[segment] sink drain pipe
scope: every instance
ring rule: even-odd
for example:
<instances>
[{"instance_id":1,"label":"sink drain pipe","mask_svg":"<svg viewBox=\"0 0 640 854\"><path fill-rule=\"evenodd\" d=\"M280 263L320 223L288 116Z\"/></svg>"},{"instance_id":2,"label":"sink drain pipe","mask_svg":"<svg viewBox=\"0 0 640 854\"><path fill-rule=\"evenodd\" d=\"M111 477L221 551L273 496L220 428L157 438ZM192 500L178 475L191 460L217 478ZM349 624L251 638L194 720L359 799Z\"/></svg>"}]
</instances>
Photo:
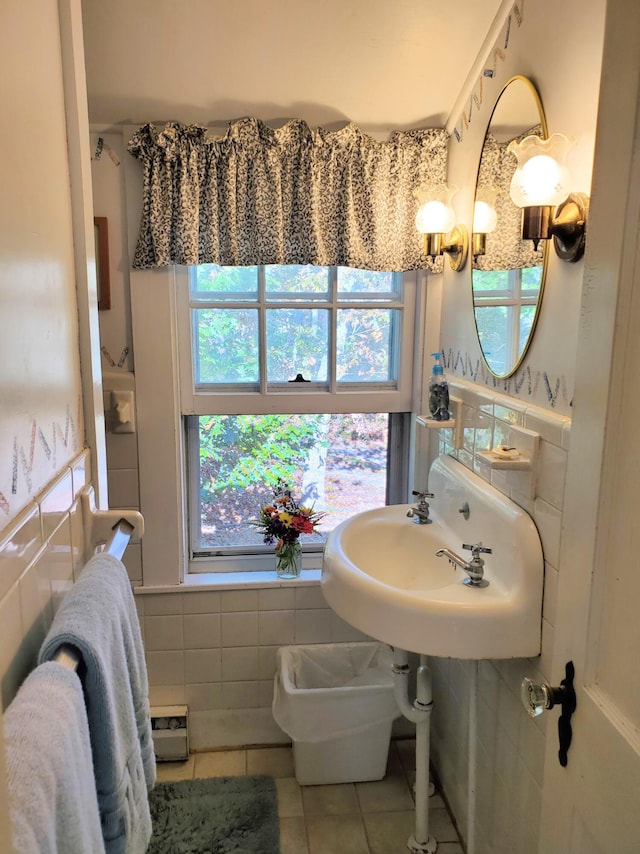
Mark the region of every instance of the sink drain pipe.
<instances>
[{"instance_id":1,"label":"sink drain pipe","mask_svg":"<svg viewBox=\"0 0 640 854\"><path fill-rule=\"evenodd\" d=\"M420 664L417 670L416 699L410 703L408 681L410 676L409 655L406 651L394 648L392 669L396 702L403 716L416 725L416 772L415 795L415 834L408 839L407 846L409 850L418 854L435 854L438 842L429 834L429 802L430 719L433 706L431 675L425 654L420 656Z\"/></svg>"},{"instance_id":2,"label":"sink drain pipe","mask_svg":"<svg viewBox=\"0 0 640 854\"><path fill-rule=\"evenodd\" d=\"M477 764L477 705L478 683L478 661L472 661L469 706L469 721L468 738L469 742L468 751L468 791L467 814L467 854L475 854L476 848L475 839Z\"/></svg>"}]
</instances>

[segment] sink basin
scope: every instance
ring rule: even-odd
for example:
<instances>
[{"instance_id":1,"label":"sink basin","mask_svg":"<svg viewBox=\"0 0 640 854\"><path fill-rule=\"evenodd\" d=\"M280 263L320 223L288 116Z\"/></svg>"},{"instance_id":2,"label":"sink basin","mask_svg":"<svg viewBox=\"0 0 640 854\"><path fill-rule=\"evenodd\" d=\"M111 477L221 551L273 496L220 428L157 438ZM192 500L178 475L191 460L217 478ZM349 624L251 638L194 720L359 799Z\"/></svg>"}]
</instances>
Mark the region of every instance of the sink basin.
<instances>
[{"instance_id":1,"label":"sink basin","mask_svg":"<svg viewBox=\"0 0 640 854\"><path fill-rule=\"evenodd\" d=\"M343 619L367 635L401 649L434 656L468 659L498 659L534 656L540 654L544 557L536 527L528 514L506 496L452 458L441 455L431 466L429 481L432 524L418 525L406 516L411 505L393 505L359 513L337 526L328 536L323 559L321 586L328 604ZM472 555L461 546L481 542L493 552L484 555L486 588L465 586L466 573L435 552L445 546L468 560ZM465 502L469 505L468 519L459 511Z\"/></svg>"}]
</instances>

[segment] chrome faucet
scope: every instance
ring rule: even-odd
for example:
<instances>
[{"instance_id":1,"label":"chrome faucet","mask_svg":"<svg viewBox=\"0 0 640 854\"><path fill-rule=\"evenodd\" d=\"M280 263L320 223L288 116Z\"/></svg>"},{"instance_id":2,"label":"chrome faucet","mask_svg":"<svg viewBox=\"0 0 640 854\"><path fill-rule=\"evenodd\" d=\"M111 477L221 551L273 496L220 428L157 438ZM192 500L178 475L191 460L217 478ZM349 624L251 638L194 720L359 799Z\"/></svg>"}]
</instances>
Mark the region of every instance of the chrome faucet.
<instances>
[{"instance_id":1,"label":"chrome faucet","mask_svg":"<svg viewBox=\"0 0 640 854\"><path fill-rule=\"evenodd\" d=\"M457 566L467 573L468 577L463 582L468 586L479 587L484 588L490 584L484 577L484 561L480 554L483 553L493 553L491 548L483 547L481 542L476 544L462 544L462 548L472 552L472 557L470 561L464 559L448 548L439 549L436 553L437 557L445 556L451 565Z\"/></svg>"},{"instance_id":2,"label":"chrome faucet","mask_svg":"<svg viewBox=\"0 0 640 854\"><path fill-rule=\"evenodd\" d=\"M416 507L410 508L407 512L407 517L412 518L413 522L417 524L430 524L432 521L429 516L429 504L426 499L435 497L433 493L427 492L421 492L413 490L411 495L418 497L418 503Z\"/></svg>"}]
</instances>

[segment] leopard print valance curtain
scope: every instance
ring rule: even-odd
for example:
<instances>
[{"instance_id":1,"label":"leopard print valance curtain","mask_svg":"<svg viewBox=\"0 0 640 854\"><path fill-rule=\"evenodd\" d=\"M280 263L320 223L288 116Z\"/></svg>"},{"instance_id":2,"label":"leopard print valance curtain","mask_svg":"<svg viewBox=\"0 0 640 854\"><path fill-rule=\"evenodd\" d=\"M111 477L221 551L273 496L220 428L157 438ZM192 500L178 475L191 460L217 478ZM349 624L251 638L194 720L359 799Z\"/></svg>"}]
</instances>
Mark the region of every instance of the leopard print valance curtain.
<instances>
[{"instance_id":1,"label":"leopard print valance curtain","mask_svg":"<svg viewBox=\"0 0 640 854\"><path fill-rule=\"evenodd\" d=\"M517 159L508 149L508 142L504 143L497 141L493 135L487 134L483 147L478 176L478 191L482 188L493 188L497 193L495 204L497 216L497 225L494 231L486 235L486 253L474 259L474 268L486 271L507 270L541 266L544 260L544 241L536 251L531 240L521 239L522 211L510 198L510 183L517 166ZM539 125L523 134L517 140L541 130Z\"/></svg>"},{"instance_id":2,"label":"leopard print valance curtain","mask_svg":"<svg viewBox=\"0 0 640 854\"><path fill-rule=\"evenodd\" d=\"M312 130L300 119L275 130L257 119L249 118L233 122L223 137L211 137L205 128L170 123L160 130L149 124L142 127L129 142L128 151L143 164L144 198L140 233L133 263L134 268L211 263L226 265L282 264L337 265L384 271L399 271L429 267L414 220L418 204L413 192L423 184L446 182L447 131L439 128L394 133L388 142L376 141L351 124L338 131Z\"/></svg>"}]
</instances>

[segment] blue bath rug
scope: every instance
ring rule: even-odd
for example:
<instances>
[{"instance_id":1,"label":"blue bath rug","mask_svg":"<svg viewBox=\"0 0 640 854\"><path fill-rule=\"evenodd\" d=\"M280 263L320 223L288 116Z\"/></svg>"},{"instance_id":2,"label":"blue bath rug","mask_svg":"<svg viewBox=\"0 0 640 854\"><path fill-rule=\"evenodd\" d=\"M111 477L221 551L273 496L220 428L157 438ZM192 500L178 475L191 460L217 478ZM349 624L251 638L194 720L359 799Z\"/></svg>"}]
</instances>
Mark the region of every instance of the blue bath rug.
<instances>
[{"instance_id":1,"label":"blue bath rug","mask_svg":"<svg viewBox=\"0 0 640 854\"><path fill-rule=\"evenodd\" d=\"M157 784L149 796L153 827L152 838L146 854L279 854L279 825L275 784L272 777L263 775L210 778Z\"/></svg>"}]
</instances>

